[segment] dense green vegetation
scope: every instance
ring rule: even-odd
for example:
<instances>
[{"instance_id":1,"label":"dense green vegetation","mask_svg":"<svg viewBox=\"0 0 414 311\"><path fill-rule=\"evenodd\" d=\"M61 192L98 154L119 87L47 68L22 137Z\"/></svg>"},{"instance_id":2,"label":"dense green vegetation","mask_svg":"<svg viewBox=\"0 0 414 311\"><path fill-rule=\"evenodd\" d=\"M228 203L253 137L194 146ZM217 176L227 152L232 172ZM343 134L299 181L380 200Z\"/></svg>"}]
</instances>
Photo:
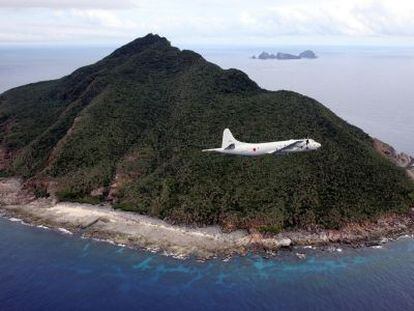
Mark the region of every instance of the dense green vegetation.
<instances>
[{"instance_id":1,"label":"dense green vegetation","mask_svg":"<svg viewBox=\"0 0 414 311\"><path fill-rule=\"evenodd\" d=\"M132 42L95 64L82 68L59 80L37 83L13 89L0 95L0 145L11 157L8 168L3 173L23 175L38 194L45 194L47 185L63 200L95 203L101 200L112 200L117 208L148 214L179 223L202 224L219 224L227 228L256 227L263 231L278 232L284 228L318 226L334 228L346 222L371 219L383 213L407 211L414 200L414 189L404 172L376 153L368 135L342 120L316 101L296 93L285 91L272 92L261 89L243 73L233 69L224 71L192 51L181 51L171 46L167 40L152 34ZM250 158L201 153L201 149L220 145L222 130L228 126L237 138L243 141L269 141L309 137L321 142L323 147L317 152L280 157L270 156Z\"/></svg>"}]
</instances>

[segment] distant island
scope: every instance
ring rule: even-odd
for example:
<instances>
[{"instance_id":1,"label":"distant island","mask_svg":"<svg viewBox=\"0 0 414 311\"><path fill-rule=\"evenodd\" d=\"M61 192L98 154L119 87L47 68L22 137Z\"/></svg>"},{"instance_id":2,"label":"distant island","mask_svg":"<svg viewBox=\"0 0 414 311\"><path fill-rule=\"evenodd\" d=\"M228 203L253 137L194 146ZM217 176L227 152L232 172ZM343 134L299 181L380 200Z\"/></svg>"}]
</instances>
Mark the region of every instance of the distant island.
<instances>
[{"instance_id":1,"label":"distant island","mask_svg":"<svg viewBox=\"0 0 414 311\"><path fill-rule=\"evenodd\" d=\"M346 122L316 100L291 91L270 91L261 88L243 72L235 69L225 70L207 61L196 52L174 48L166 38L151 34L130 42L94 64L83 67L60 79L29 84L0 93L0 175L0 213L32 223L77 233L83 236L110 240L133 247L139 246L186 255L193 253L206 257L219 253L244 253L253 248L275 249L285 246L334 243L352 243L414 230L414 184L410 178L414 161L411 157L397 154L391 147L377 141L360 129ZM317 152L282 157L272 155L255 158L205 154L200 151L218 143L218 138L227 126L242 140L263 141L312 137L323 145ZM306 51L296 57L309 57L314 55ZM284 59L290 56L279 54Z\"/></svg>"},{"instance_id":2,"label":"distant island","mask_svg":"<svg viewBox=\"0 0 414 311\"><path fill-rule=\"evenodd\" d=\"M297 55L287 53L283 53L279 52L275 55L276 54L269 53L264 51L257 56L252 56L252 59L259 59L263 60L272 59L284 60L299 59L316 59L317 55L311 50L306 50Z\"/></svg>"}]
</instances>

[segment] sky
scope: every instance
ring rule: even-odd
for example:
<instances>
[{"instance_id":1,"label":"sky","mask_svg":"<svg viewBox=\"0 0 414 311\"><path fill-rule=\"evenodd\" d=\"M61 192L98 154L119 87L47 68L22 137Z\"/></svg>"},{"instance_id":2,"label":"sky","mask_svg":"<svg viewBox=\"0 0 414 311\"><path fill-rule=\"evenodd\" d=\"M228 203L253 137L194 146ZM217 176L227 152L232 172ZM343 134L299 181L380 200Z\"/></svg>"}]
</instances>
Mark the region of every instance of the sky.
<instances>
[{"instance_id":1,"label":"sky","mask_svg":"<svg viewBox=\"0 0 414 311\"><path fill-rule=\"evenodd\" d=\"M26 44L79 45L111 45L124 43L151 32L164 36L174 43L185 45L218 45L241 46L295 44L347 45L374 45L391 46L395 45L414 46L414 0L408 0L172 0L0 0L0 45Z\"/></svg>"}]
</instances>

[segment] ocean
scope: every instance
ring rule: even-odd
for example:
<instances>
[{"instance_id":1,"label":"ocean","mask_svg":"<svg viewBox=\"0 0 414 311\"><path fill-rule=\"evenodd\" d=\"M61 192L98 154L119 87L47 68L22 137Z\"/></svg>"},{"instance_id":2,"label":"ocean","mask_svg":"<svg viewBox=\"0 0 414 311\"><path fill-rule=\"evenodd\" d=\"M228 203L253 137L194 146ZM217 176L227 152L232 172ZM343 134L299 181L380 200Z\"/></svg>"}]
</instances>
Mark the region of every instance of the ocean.
<instances>
[{"instance_id":1,"label":"ocean","mask_svg":"<svg viewBox=\"0 0 414 311\"><path fill-rule=\"evenodd\" d=\"M330 251L306 250L283 251L273 259L266 259L253 254L225 261L218 259L198 263L195 259L180 260L141 251L127 249L101 242L60 234L51 230L32 227L0 218L0 310L219 310L412 310L414 305L414 243L412 239L406 238L390 243L379 249L368 248L354 249L334 249ZM303 261L295 257L295 251L308 253Z\"/></svg>"},{"instance_id":2,"label":"ocean","mask_svg":"<svg viewBox=\"0 0 414 311\"><path fill-rule=\"evenodd\" d=\"M280 252L276 257L268 259L253 254L224 261L220 258L201 263L194 259L180 260L157 254L134 250L25 225L0 218L0 310L111 310L115 309L158 310L412 310L414 305L414 239L406 238L391 242L380 248L314 250L304 249ZM365 48L313 47L319 58L315 60L283 61L261 61L248 58L265 50L272 52L283 51L297 53L305 48L299 47L228 50L196 48L205 58L225 68L235 67L243 70L261 86L271 90L290 89L315 98L330 108L341 117L389 143L402 151L414 154L414 90L412 86L414 75L414 50L402 48ZM36 81L61 77L80 66L96 61L110 52L110 47L88 48L81 47L63 48L40 47L36 48L0 47L0 93L12 87ZM298 259L295 253L306 253L306 259Z\"/></svg>"}]
</instances>

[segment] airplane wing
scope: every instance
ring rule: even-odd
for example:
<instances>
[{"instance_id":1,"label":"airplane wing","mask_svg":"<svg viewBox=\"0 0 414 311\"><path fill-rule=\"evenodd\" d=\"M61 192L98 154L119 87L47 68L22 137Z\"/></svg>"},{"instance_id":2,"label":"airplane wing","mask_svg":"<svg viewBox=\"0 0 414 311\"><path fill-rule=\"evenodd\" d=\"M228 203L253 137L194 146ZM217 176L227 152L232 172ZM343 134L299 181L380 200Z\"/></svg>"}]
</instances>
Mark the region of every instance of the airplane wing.
<instances>
[{"instance_id":1,"label":"airplane wing","mask_svg":"<svg viewBox=\"0 0 414 311\"><path fill-rule=\"evenodd\" d=\"M284 151L291 148L301 144L305 141L303 140L298 140L282 148L278 149L274 150L276 151L269 152L269 154L276 154L283 153L283 151Z\"/></svg>"}]
</instances>

